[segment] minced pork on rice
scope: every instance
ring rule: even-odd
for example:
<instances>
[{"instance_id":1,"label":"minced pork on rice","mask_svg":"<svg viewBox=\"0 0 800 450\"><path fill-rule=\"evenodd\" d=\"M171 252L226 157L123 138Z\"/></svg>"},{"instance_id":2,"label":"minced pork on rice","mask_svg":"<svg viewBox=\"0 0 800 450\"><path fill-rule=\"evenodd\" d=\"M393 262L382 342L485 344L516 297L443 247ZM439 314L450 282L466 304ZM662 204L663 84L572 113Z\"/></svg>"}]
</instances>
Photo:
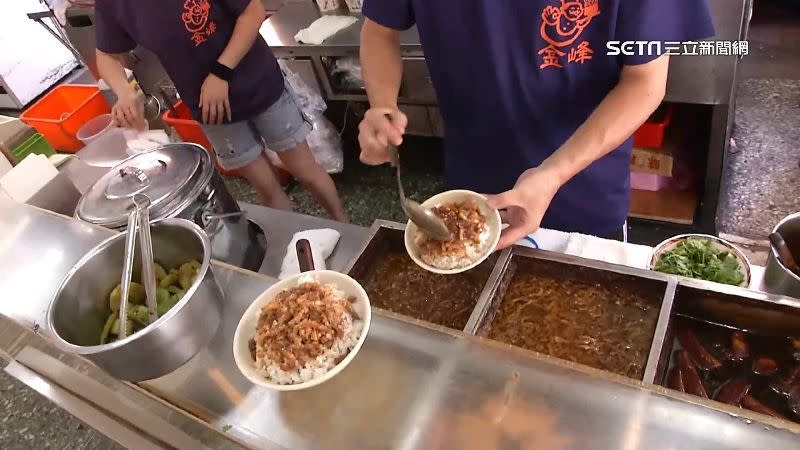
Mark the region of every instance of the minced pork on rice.
<instances>
[{"instance_id":1,"label":"minced pork on rice","mask_svg":"<svg viewBox=\"0 0 800 450\"><path fill-rule=\"evenodd\" d=\"M435 268L447 270L461 268L471 264L482 257L486 251L490 233L486 223L486 218L477 206L469 202L461 202L441 205L432 209L433 213L443 221L453 235L452 240L444 242L432 239L420 233L415 240L420 252L420 259L427 264Z\"/></svg>"},{"instance_id":2,"label":"minced pork on rice","mask_svg":"<svg viewBox=\"0 0 800 450\"><path fill-rule=\"evenodd\" d=\"M323 285L309 275L300 278L296 287L280 292L275 299L261 309L255 336L255 365L267 379L278 384L295 384L309 381L326 373L342 360L357 343L363 327L363 322L354 311L350 301L341 290L330 284Z\"/></svg>"}]
</instances>

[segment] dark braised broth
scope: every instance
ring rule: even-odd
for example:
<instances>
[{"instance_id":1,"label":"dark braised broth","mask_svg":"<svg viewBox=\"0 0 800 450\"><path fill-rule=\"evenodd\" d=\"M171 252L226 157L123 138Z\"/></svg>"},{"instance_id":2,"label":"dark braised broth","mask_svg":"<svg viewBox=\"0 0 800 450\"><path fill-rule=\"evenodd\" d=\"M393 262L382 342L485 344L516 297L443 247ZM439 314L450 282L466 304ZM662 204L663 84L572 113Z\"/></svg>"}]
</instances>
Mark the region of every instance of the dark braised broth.
<instances>
[{"instance_id":1,"label":"dark braised broth","mask_svg":"<svg viewBox=\"0 0 800 450\"><path fill-rule=\"evenodd\" d=\"M698 373L702 384L709 397L720 402L753 410L760 413L794 421L800 423L800 340L796 337L768 336L709 323L679 315L675 325L676 335L673 357L681 352L685 352ZM681 384L676 382L682 375L672 361L671 376L667 380L667 387L682 391ZM710 366L707 361L718 361Z\"/></svg>"},{"instance_id":2,"label":"dark braised broth","mask_svg":"<svg viewBox=\"0 0 800 450\"><path fill-rule=\"evenodd\" d=\"M416 265L405 252L392 250L377 257L372 268L362 277L356 277L368 294L372 305L387 310L461 331L465 327L498 257L492 256L475 269L456 275L440 275L429 272Z\"/></svg>"},{"instance_id":3,"label":"dark braised broth","mask_svg":"<svg viewBox=\"0 0 800 450\"><path fill-rule=\"evenodd\" d=\"M618 283L603 284L554 278L518 271L513 277L489 330L489 338L560 358L637 379L643 376L659 314L660 304L649 301L641 294Z\"/></svg>"}]
</instances>

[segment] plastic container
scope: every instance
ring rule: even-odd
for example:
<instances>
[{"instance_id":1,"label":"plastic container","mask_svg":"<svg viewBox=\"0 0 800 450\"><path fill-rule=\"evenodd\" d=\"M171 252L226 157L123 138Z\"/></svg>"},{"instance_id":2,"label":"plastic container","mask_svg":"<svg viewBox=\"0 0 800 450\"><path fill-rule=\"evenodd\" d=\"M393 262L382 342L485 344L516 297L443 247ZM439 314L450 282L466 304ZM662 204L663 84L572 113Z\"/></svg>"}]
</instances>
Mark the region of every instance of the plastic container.
<instances>
[{"instance_id":1,"label":"plastic container","mask_svg":"<svg viewBox=\"0 0 800 450\"><path fill-rule=\"evenodd\" d=\"M656 174L639 172L631 172L631 189L650 191L658 191L666 189L670 186L671 177L661 176Z\"/></svg>"},{"instance_id":2,"label":"plastic container","mask_svg":"<svg viewBox=\"0 0 800 450\"><path fill-rule=\"evenodd\" d=\"M83 147L83 143L76 137L77 130L90 119L99 115L112 112L109 104L101 94L97 86L91 85L71 85L67 84L57 86L21 114L20 119L34 128L45 137L54 148L64 152L73 153Z\"/></svg>"},{"instance_id":3,"label":"plastic container","mask_svg":"<svg viewBox=\"0 0 800 450\"><path fill-rule=\"evenodd\" d=\"M12 151L12 156L16 162L20 162L26 157L31 154L37 154L46 156L50 156L55 154L54 150L47 140L40 133L36 133L35 135L29 138Z\"/></svg>"},{"instance_id":4,"label":"plastic container","mask_svg":"<svg viewBox=\"0 0 800 450\"><path fill-rule=\"evenodd\" d=\"M642 148L658 149L662 147L666 128L669 124L673 113L673 109L671 105L662 105L651 116L634 134L634 138L633 147Z\"/></svg>"}]
</instances>

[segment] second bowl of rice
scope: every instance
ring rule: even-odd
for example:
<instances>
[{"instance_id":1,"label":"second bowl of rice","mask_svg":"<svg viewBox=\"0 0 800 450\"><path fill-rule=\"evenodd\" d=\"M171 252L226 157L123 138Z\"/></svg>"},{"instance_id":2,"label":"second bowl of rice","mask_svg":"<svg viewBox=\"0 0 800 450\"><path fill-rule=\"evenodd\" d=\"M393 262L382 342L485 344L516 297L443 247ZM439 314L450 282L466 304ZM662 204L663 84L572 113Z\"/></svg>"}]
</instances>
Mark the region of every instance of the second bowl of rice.
<instances>
[{"instance_id":1,"label":"second bowl of rice","mask_svg":"<svg viewBox=\"0 0 800 450\"><path fill-rule=\"evenodd\" d=\"M334 271L313 271L300 274L277 283L261 294L244 313L235 331L233 347L235 361L242 374L252 382L271 389L284 391L305 389L325 382L343 370L353 359L366 338L371 319L371 311L368 296L360 284L348 276Z\"/></svg>"},{"instance_id":2,"label":"second bowl of rice","mask_svg":"<svg viewBox=\"0 0 800 450\"><path fill-rule=\"evenodd\" d=\"M454 190L441 193L430 198L421 205L429 208L447 224L453 234L453 239L448 242L436 241L423 234L415 224L408 221L405 232L405 244L408 254L417 265L431 272L439 274L455 274L470 270L485 260L495 249L499 241L501 229L501 221L499 212L488 207L485 197L475 192L464 190Z\"/></svg>"}]
</instances>

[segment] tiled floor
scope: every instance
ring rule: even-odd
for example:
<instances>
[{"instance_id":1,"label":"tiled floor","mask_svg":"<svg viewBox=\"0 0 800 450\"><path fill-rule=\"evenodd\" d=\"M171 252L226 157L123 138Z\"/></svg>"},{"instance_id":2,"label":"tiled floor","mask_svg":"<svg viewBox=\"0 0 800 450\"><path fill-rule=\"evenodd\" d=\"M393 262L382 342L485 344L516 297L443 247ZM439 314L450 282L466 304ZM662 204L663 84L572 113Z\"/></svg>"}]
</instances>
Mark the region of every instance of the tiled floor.
<instances>
[{"instance_id":1,"label":"tiled floor","mask_svg":"<svg viewBox=\"0 0 800 450\"><path fill-rule=\"evenodd\" d=\"M786 215L800 210L800 93L800 6L794 10L756 1L756 10L751 26L749 39L751 54L743 59L741 70L741 80L737 97L736 119L731 148L724 174L724 185L720 205L720 232L755 240L764 240L775 224Z\"/></svg>"}]
</instances>

